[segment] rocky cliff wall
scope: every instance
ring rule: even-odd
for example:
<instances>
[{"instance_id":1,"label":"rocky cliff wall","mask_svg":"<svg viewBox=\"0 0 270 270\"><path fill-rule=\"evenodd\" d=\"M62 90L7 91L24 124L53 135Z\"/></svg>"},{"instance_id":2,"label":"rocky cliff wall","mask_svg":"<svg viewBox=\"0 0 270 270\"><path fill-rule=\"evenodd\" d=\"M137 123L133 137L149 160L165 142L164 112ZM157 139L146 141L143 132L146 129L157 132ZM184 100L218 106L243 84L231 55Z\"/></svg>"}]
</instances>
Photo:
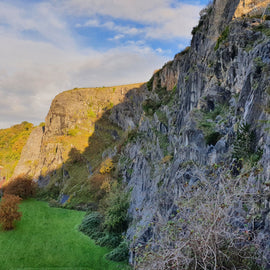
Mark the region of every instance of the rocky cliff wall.
<instances>
[{"instance_id":1,"label":"rocky cliff wall","mask_svg":"<svg viewBox=\"0 0 270 270\"><path fill-rule=\"evenodd\" d=\"M252 8L249 2L243 7L243 1L215 1L213 5L209 5L203 12L198 27L194 28L191 48L187 49L172 62L156 73L148 84L151 91L143 106L145 111L140 122L137 138L126 146L123 155L127 160L119 165L128 188L132 189L129 213L133 220L127 234L131 243L131 262L136 263L136 257L139 262L142 254L148 254L147 260L152 257L149 245L156 252L166 241L161 242L162 228L168 228L168 224L179 224L178 220L185 220L180 228L185 227L185 234L191 233L190 222L199 223L188 214L196 209L191 200L195 199L194 190L200 190L204 195L207 190L202 191L202 187L209 187L209 195L211 186L219 186L225 174L227 181L237 184L242 181L240 186L250 194L244 192L236 198L232 199L227 214L227 222L235 225L234 229L240 231L246 228L249 233L256 235L256 245L260 246L260 264L269 269L269 215L270 211L268 198L270 165L269 160L269 108L270 50L269 21L253 18L238 18L240 10L245 13L259 6L269 4L269 1L257 1ZM251 155L258 155L260 160L253 163L246 157L241 166L242 170L234 168L234 152L236 148L239 129L245 124L250 125L250 131L254 136ZM151 262L151 266L144 264L141 269L167 269L166 264L155 257ZM169 91L172 87L165 84L171 73L179 74L175 91ZM171 240L165 253L160 254L164 261L170 250L181 253L178 249L171 246L176 240ZM202 205L207 198L202 195L196 204ZM177 269L183 269L180 263L176 258ZM249 203L244 200L244 196L250 196ZM260 203L255 199L260 194ZM214 259L209 259L209 265Z\"/></svg>"},{"instance_id":2,"label":"rocky cliff wall","mask_svg":"<svg viewBox=\"0 0 270 270\"><path fill-rule=\"evenodd\" d=\"M34 130L22 152L21 158L13 176L14 178L20 174L28 174L38 179L46 178L45 184L48 184L50 178L48 174L53 172L58 169L68 160L70 151L73 147L82 153L89 144L89 138L95 131L96 123L103 115L106 111L111 110L120 104L130 104L125 100L128 100L127 93L132 90L139 98L141 84L132 84L128 85L109 87L93 88L75 89L64 92L56 96L52 102L50 109L46 118L44 127L40 127ZM131 120L125 122L123 128L127 129L136 125Z\"/></svg>"}]
</instances>

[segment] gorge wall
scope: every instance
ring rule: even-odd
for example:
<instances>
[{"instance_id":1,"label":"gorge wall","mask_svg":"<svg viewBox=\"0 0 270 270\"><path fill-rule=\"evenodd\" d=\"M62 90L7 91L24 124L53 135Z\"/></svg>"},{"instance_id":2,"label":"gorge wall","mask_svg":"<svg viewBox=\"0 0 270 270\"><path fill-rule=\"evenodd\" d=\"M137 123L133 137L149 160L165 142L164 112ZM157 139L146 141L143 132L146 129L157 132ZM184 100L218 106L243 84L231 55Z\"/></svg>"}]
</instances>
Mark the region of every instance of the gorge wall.
<instances>
[{"instance_id":1,"label":"gorge wall","mask_svg":"<svg viewBox=\"0 0 270 270\"><path fill-rule=\"evenodd\" d=\"M195 269L195 265L200 269L221 269L217 264L218 258L227 258L225 269L240 269L237 263L246 264L247 269L258 269L248 265L251 261L270 270L270 133L270 18L268 14L269 1L216 0L202 11L198 26L193 29L191 45L156 72L147 84L103 89L80 89L60 94L53 102L44 127L34 130L25 148L15 174L28 173L39 179L40 186L53 185L58 188L58 200L64 193L76 197L104 159L117 156L117 171L130 194L129 214L132 218L126 236L130 243L130 262L140 269ZM71 160L70 150L75 147L82 156L72 163L79 168L75 171L65 163ZM211 241L212 237L222 244L221 250ZM76 177L81 177L81 181L73 182ZM238 260L244 256L251 259ZM88 202L86 192L84 201ZM61 167L61 173L56 172ZM79 185L78 189L71 188Z\"/></svg>"}]
</instances>

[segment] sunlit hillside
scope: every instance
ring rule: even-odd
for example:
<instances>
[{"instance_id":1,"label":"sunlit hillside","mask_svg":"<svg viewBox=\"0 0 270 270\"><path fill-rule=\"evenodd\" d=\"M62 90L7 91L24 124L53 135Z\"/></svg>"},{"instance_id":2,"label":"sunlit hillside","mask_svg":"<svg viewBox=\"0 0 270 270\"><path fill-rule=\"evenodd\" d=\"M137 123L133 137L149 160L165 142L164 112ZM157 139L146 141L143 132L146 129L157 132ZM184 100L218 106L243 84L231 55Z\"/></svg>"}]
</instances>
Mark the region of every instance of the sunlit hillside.
<instances>
[{"instance_id":1,"label":"sunlit hillside","mask_svg":"<svg viewBox=\"0 0 270 270\"><path fill-rule=\"evenodd\" d=\"M2 176L5 176L7 179L12 176L12 174L20 158L21 152L30 134L34 128L33 124L32 124L25 121L20 124L16 125L6 129L0 129L0 166L4 167L2 171Z\"/></svg>"}]
</instances>

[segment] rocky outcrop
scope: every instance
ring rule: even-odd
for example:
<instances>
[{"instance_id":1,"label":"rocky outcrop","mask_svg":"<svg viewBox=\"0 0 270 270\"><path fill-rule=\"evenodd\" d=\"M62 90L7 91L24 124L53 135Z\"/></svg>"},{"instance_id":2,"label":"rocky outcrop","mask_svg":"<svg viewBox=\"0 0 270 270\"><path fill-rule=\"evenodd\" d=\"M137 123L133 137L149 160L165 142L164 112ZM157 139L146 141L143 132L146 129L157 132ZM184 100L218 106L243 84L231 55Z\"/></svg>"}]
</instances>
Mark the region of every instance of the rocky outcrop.
<instances>
[{"instance_id":1,"label":"rocky outcrop","mask_svg":"<svg viewBox=\"0 0 270 270\"><path fill-rule=\"evenodd\" d=\"M139 98L141 90L142 83L136 84L108 87L75 89L66 91L56 96L53 101L45 121L45 126L36 128L32 133L27 143L22 152L21 158L13 176L14 177L20 174L28 174L36 179L40 179L40 185L45 185L43 180L45 176L45 183L49 184L50 174L60 168L69 158L70 149L75 148L82 153L89 144L89 137L94 133L96 123L102 116L105 112L121 105L118 104L130 104L126 106L132 107L130 102L126 102L131 94L127 92L132 90ZM134 117L123 121L123 128L127 129L134 126L136 121ZM113 113L111 113L112 118L117 118ZM120 119L125 119L122 114ZM132 103L136 103L136 97Z\"/></svg>"},{"instance_id":2,"label":"rocky outcrop","mask_svg":"<svg viewBox=\"0 0 270 270\"><path fill-rule=\"evenodd\" d=\"M26 144L23 149L21 155L19 162L17 165L13 174L13 177L17 177L21 174L27 174L34 175L35 173L36 166L37 166L39 162L39 158L42 140L44 128L42 127L38 127L33 130L28 139Z\"/></svg>"},{"instance_id":3,"label":"rocky outcrop","mask_svg":"<svg viewBox=\"0 0 270 270\"><path fill-rule=\"evenodd\" d=\"M241 0L235 12L235 18L240 17L248 15L251 16L261 16L261 17L265 14L266 8L270 6L270 4L268 0Z\"/></svg>"},{"instance_id":4,"label":"rocky outcrop","mask_svg":"<svg viewBox=\"0 0 270 270\"><path fill-rule=\"evenodd\" d=\"M141 255L141 251L151 244L155 251L162 244L160 227L166 228L169 222L188 219L189 215L180 215L192 211L189 204L179 207L184 196L192 198L192 193L197 185L207 186L209 182L217 186L229 170L232 174L232 182L236 181L233 175L237 175L238 179L245 179L243 186L252 187L252 194L262 194L259 209L255 210L257 202L254 197L250 198L246 211L238 203L245 205L243 197L231 202L236 206L228 220L240 230L246 227L256 237L261 248L260 264L269 269L269 240L267 236L269 229L266 213L270 212L268 195L269 189L269 119L270 41L269 33L270 22L254 18L235 18L258 7L265 7L270 1L257 1L253 7L248 3L243 7L243 1L216 1L203 11L198 27L194 28L191 48L178 55L175 60L156 73L149 83L151 92L144 104L145 113L142 117L138 130L138 137L125 148L123 155L127 161L119 164L126 184L132 189L129 213L133 220L127 234L132 243L131 262L136 263L135 257ZM254 135L252 153L259 156L260 161L252 166L247 159L244 165L247 175L242 177L238 168L234 173L233 153L237 138L237 131L244 124L250 125ZM166 83L166 78L171 81L170 74L179 74L175 91L170 91L172 86ZM259 230L255 230L249 217L261 216L258 220L262 224ZM150 266L144 265L142 269L155 269ZM218 175L213 172L213 167L218 169ZM241 212L241 222L237 213Z\"/></svg>"}]
</instances>

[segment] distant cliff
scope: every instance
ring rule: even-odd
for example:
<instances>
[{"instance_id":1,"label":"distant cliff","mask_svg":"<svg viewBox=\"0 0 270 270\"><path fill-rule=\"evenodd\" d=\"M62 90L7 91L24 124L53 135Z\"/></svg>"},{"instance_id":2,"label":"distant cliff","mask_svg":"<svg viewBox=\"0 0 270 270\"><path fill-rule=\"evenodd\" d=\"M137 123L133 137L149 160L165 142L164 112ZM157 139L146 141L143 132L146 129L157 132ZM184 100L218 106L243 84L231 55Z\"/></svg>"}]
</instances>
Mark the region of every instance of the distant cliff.
<instances>
[{"instance_id":1,"label":"distant cliff","mask_svg":"<svg viewBox=\"0 0 270 270\"><path fill-rule=\"evenodd\" d=\"M156 72L147 84L99 89L81 89L65 92L56 97L46 119L45 127L31 134L36 142L25 147L16 173L26 172L39 179L39 183L59 201L65 193L71 197L71 204L95 202L94 187L107 181L100 171L104 161L109 157L114 163L112 177L122 182L130 193L129 215L132 219L125 237L130 241L130 261L138 269L262 269L270 269L270 106L270 1L216 0L201 12L199 24L193 28L191 45Z\"/></svg>"},{"instance_id":2,"label":"distant cliff","mask_svg":"<svg viewBox=\"0 0 270 270\"><path fill-rule=\"evenodd\" d=\"M15 177L21 174L26 174L31 176L38 181L40 187L44 187L50 197L57 199L64 195L73 197L74 204L92 202L91 196L86 197L81 193L87 193L91 185L89 179L95 170L98 170L100 165L104 158L103 152L106 150L110 152L118 143L125 130L134 128L137 123L136 117L129 118L129 115L137 114L137 111L129 112L137 101L141 104L139 96L146 90L142 83L136 84L110 87L75 89L64 92L56 96L52 103L45 121L45 125L37 128L32 132L27 143L23 149L20 160L13 175ZM120 115L124 121L120 120L119 124L122 128L110 121L110 118L118 119ZM118 109L117 114L112 113L117 106Z\"/></svg>"}]
</instances>

